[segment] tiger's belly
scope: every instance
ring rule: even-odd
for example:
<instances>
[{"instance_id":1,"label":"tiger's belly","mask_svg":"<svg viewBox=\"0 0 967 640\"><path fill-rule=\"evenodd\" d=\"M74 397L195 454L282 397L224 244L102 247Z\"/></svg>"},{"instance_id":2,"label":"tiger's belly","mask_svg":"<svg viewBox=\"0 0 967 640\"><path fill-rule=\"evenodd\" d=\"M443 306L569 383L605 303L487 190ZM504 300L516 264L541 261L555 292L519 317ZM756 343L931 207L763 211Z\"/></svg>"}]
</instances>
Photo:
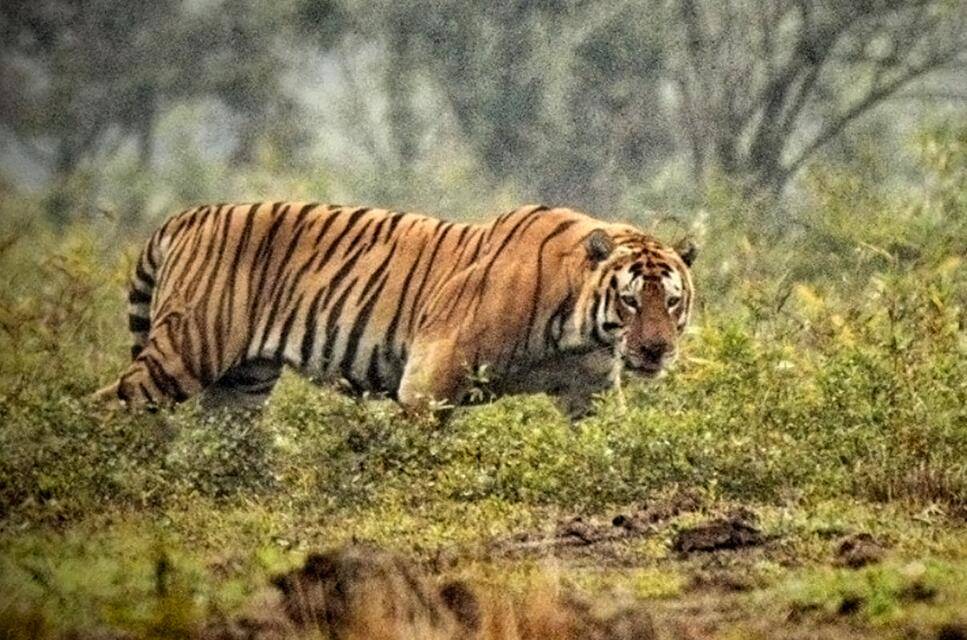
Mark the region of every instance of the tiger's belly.
<instances>
[{"instance_id":1,"label":"tiger's belly","mask_svg":"<svg viewBox=\"0 0 967 640\"><path fill-rule=\"evenodd\" d=\"M499 394L544 393L564 399L566 403L576 402L580 403L589 401L592 395L611 388L617 383L621 368L616 368L614 358L611 352L606 350L599 350L591 353L567 354L553 356L513 370L496 382L495 389Z\"/></svg>"},{"instance_id":2,"label":"tiger's belly","mask_svg":"<svg viewBox=\"0 0 967 640\"><path fill-rule=\"evenodd\" d=\"M614 357L607 351L598 351L590 354L564 354L517 366L503 373L495 372L491 381L484 386L495 396L544 393L561 399L568 411L582 413L594 394L614 388L620 376L620 368L616 370ZM393 355L389 358L382 358L378 375L358 368L341 367L338 362L321 363L314 367L295 367L301 373L320 383L334 386L351 395L376 394L396 399L404 367L401 357ZM468 387L473 387L478 382L468 378Z\"/></svg>"},{"instance_id":3,"label":"tiger's belly","mask_svg":"<svg viewBox=\"0 0 967 640\"><path fill-rule=\"evenodd\" d=\"M364 394L379 395L396 399L403 371L403 362L398 354L388 354L378 346L364 351L369 355L354 362L348 362L336 360L304 364L290 361L286 363L303 375L320 384L332 386L349 395L360 396Z\"/></svg>"}]
</instances>

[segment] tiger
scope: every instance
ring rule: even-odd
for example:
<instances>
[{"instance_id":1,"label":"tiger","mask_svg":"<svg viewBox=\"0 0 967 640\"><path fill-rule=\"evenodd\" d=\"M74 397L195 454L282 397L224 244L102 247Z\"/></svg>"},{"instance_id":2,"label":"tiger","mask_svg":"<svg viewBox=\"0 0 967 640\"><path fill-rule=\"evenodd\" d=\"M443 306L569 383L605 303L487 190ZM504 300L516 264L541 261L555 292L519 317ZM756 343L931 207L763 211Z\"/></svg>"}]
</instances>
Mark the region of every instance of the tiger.
<instances>
[{"instance_id":1,"label":"tiger","mask_svg":"<svg viewBox=\"0 0 967 640\"><path fill-rule=\"evenodd\" d=\"M529 205L508 211L485 223L462 223L401 211L301 202L199 205L172 216L153 233L138 257L128 292L132 362L116 381L95 394L97 398L114 398L127 406L157 408L199 396L206 406L262 406L286 366L321 382L336 383L349 394L389 396L409 411L470 403L475 372L486 371L491 396L543 392L558 398L570 416L585 413L593 395L619 384L624 370L646 377L660 376L674 360L694 306L691 266L697 250L689 240L670 247L629 224L606 222L569 208Z\"/></svg>"}]
</instances>

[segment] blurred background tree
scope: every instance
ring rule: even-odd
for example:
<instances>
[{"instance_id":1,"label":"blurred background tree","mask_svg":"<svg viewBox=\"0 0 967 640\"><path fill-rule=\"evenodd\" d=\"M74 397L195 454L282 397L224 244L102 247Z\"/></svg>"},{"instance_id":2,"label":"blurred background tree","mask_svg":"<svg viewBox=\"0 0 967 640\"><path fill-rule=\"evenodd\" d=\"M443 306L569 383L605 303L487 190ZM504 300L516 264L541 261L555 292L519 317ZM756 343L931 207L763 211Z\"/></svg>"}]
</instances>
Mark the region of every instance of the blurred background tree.
<instances>
[{"instance_id":1,"label":"blurred background tree","mask_svg":"<svg viewBox=\"0 0 967 640\"><path fill-rule=\"evenodd\" d=\"M247 0L164 0L132 4L116 0L13 0L0 6L0 168L9 183L43 191L50 218L62 224L102 205L126 219L157 215L191 197L226 200L303 195L459 214L526 200L570 204L594 211L696 202L720 179L781 204L800 170L816 159L859 157L874 146L888 156L909 127L939 114L964 119L967 13L957 0L649 0L594 3L583 0L513 0L492 4L373 0L283 0L270 4Z\"/></svg>"},{"instance_id":2,"label":"blurred background tree","mask_svg":"<svg viewBox=\"0 0 967 640\"><path fill-rule=\"evenodd\" d=\"M137 149L137 164L149 168L154 154L156 129L161 114L178 102L207 97L218 99L230 110L236 124L230 141L233 165L251 162L259 140L270 140L297 158L300 145L308 141L299 124L299 109L283 85L279 71L288 65L285 41L293 23L295 6L280 2L271 6L249 0L228 0L214 4L188 4L175 0L131 4L108 0L15 0L0 7L0 49L3 55L3 101L0 105L4 128L49 172L52 188L47 207L52 218L62 222L69 212L67 183L83 162L103 159L133 141Z\"/></svg>"},{"instance_id":3,"label":"blurred background tree","mask_svg":"<svg viewBox=\"0 0 967 640\"><path fill-rule=\"evenodd\" d=\"M943 70L963 72L967 47L964 6L959 2L920 0L864 0L856 2L815 2L807 0L773 0L766 2L681 0L666 5L670 39L667 45L682 129L695 181L700 185L711 170L742 179L752 189L780 192L792 176L819 151L846 131L850 124L926 75Z\"/></svg>"}]
</instances>

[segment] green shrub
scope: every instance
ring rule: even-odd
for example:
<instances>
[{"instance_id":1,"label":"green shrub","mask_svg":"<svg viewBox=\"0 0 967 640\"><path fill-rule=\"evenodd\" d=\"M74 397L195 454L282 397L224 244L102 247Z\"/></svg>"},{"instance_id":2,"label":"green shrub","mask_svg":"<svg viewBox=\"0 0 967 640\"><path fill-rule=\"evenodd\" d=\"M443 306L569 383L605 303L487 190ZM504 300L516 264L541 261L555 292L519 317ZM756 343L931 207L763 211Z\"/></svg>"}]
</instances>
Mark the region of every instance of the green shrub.
<instances>
[{"instance_id":1,"label":"green shrub","mask_svg":"<svg viewBox=\"0 0 967 640\"><path fill-rule=\"evenodd\" d=\"M107 509L168 509L202 499L229 506L261 501L286 509L354 510L362 507L484 502L566 508L630 502L678 485L719 497L777 501L804 496L910 500L967 509L967 341L965 335L967 217L960 137L940 136L924 143L925 187L913 193L886 193L836 168L812 170L793 222L760 224L770 213L762 207L745 207L728 188L712 193L708 202L706 246L695 272L702 307L678 368L658 384L629 383L626 408L609 394L599 399L596 415L571 426L545 396L505 398L486 406L459 410L444 426L405 420L392 402L353 401L287 375L264 413L205 416L192 405L156 415L107 412L86 401L86 395L118 374L127 350L122 285L139 240L107 219L56 234L35 222L38 202L15 194L4 200L0 268L0 515L35 522L70 522ZM26 216L8 216L13 207Z\"/></svg>"}]
</instances>

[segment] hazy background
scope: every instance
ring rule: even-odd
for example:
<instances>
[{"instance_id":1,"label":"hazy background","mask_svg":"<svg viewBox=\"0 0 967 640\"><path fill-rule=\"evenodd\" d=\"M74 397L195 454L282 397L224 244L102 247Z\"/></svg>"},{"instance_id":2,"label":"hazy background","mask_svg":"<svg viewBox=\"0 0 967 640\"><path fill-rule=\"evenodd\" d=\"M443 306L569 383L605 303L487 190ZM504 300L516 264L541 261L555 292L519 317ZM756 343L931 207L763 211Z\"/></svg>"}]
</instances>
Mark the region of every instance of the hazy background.
<instances>
[{"instance_id":1,"label":"hazy background","mask_svg":"<svg viewBox=\"0 0 967 640\"><path fill-rule=\"evenodd\" d=\"M967 11L958 0L724 1L693 0L586 2L508 0L490 5L466 2L295 0L156 0L147 4L114 0L6 0L0 9L0 187L5 192L42 200L44 214L56 224L101 217L136 226L198 201L302 198L420 210L451 217L482 214L529 201L575 205L601 216L633 218L649 208L690 216L711 188L724 185L747 198L763 196L780 222L795 212L797 186L815 163L844 167L888 188L918 179L910 167L917 136L927 129L961 125L967 103Z\"/></svg>"}]
</instances>

